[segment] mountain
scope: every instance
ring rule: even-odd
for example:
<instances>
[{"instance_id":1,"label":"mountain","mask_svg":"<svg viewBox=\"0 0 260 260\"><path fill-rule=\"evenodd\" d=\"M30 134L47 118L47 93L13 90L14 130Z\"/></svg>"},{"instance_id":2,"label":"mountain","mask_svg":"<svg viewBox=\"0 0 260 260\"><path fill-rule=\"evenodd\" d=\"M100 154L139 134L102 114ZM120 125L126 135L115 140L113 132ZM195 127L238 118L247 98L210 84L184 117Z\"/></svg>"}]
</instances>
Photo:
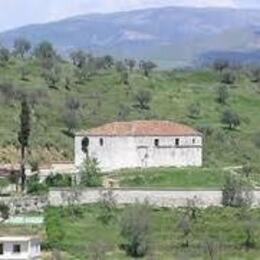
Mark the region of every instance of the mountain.
<instances>
[{"instance_id":1,"label":"mountain","mask_svg":"<svg viewBox=\"0 0 260 260\"><path fill-rule=\"evenodd\" d=\"M169 7L165 8L149 9L109 14L94 14L74 17L56 22L38 25L32 25L5 32L0 34L0 41L4 44L11 45L15 39L21 36L26 37L35 44L43 40L51 41L61 53L67 53L76 48L80 48L98 54L110 54L120 57L131 57L149 59L155 60L163 66L191 65L205 56L205 53L232 52L236 53L251 52L256 52L260 51L260 10L229 9L219 8L196 8Z\"/></svg>"}]
</instances>

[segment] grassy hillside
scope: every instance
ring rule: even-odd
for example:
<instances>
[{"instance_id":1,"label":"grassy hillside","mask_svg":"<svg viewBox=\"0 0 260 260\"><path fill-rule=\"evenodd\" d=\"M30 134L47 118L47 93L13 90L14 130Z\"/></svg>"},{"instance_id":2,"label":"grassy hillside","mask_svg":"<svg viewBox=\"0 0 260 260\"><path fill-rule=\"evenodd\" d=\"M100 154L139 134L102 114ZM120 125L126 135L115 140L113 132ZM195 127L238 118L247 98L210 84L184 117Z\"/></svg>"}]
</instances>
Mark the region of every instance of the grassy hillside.
<instances>
[{"instance_id":1,"label":"grassy hillside","mask_svg":"<svg viewBox=\"0 0 260 260\"><path fill-rule=\"evenodd\" d=\"M161 259L165 260L180 259L194 259L198 260L207 259L235 259L240 260L259 259L259 247L260 243L259 236L259 209L254 209L247 213L244 209L220 208L210 208L196 211L196 219L190 220L188 237L184 235L181 226L182 221L185 217L189 209L161 209L153 210L150 214L149 222L151 226L149 237L150 246L151 250L144 259ZM72 217L69 210L58 208L53 208L48 210L46 216L46 227L48 231L48 240L53 242L54 247L65 254L62 259L80 260L81 259L135 259L126 255L122 245L126 242L120 234L120 229L122 225L122 209L116 209L112 219L108 224L104 224L101 219L104 209L99 205L94 205L80 209L81 213L79 217ZM246 250L244 246L246 240L248 227L252 229L252 238L255 244L253 249ZM188 238L190 246L186 247L181 244Z\"/></svg>"},{"instance_id":2,"label":"grassy hillside","mask_svg":"<svg viewBox=\"0 0 260 260\"><path fill-rule=\"evenodd\" d=\"M33 107L33 129L31 141L32 158L43 161L60 160L73 160L73 138L66 133L67 129L63 121L66 114L68 100L74 99L81 105L77 115L81 118L77 129L85 129L105 123L117 120L152 119L166 119L186 123L206 132L204 155L205 165L212 166L238 165L248 160L257 167L260 160L260 151L256 144L259 145L260 119L259 111L260 107L260 90L259 83L253 83L242 69L235 72L237 81L228 87L229 97L225 106L216 101L217 91L220 84L220 74L212 70L154 72L147 78L140 71L129 72L128 84L122 83L121 74L114 68L99 70L91 75L79 85L74 72L75 68L72 64L65 62L59 64L61 72L60 80L57 84L57 88L49 88L42 76L42 69L37 60L31 59L22 61L13 57L6 66L0 67L0 84L10 89L12 85L16 92L25 91L32 93L32 101L36 100ZM19 113L20 109L19 98L11 100L1 93L0 102L0 162L17 161L17 134L19 126ZM221 122L222 113L229 108L238 113L241 119L241 126L235 130L227 130ZM135 94L142 90L148 90L152 96L150 109L144 110L136 108ZM194 118L190 116L190 107L193 103L200 107L200 114ZM25 81L21 79L21 67L29 71Z\"/></svg>"}]
</instances>

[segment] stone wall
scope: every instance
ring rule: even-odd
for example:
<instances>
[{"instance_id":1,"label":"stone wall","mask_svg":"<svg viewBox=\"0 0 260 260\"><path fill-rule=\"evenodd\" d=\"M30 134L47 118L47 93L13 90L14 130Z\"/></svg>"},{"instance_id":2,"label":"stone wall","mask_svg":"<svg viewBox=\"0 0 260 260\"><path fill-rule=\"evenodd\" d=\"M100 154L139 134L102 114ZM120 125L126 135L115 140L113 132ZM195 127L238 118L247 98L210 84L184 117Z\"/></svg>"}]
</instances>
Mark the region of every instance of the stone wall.
<instances>
[{"instance_id":1,"label":"stone wall","mask_svg":"<svg viewBox=\"0 0 260 260\"><path fill-rule=\"evenodd\" d=\"M213 206L222 206L222 191L218 190L152 190L116 189L112 189L113 195L118 205L130 204L136 202L143 202L148 201L152 205L156 207L182 207L187 205L192 202L195 206L203 208ZM55 206L67 205L72 202L80 204L89 204L99 202L102 198L103 194L109 190L103 189L89 189L73 191L68 189L56 190L54 189L49 192L49 201L50 205ZM255 190L253 198L253 207L260 207L260 190Z\"/></svg>"},{"instance_id":2,"label":"stone wall","mask_svg":"<svg viewBox=\"0 0 260 260\"><path fill-rule=\"evenodd\" d=\"M24 197L17 196L13 196L11 197L0 197L0 202L9 206L10 212L9 210L10 215L14 215L23 213L34 212L43 212L45 208L49 205L48 196L22 196Z\"/></svg>"}]
</instances>

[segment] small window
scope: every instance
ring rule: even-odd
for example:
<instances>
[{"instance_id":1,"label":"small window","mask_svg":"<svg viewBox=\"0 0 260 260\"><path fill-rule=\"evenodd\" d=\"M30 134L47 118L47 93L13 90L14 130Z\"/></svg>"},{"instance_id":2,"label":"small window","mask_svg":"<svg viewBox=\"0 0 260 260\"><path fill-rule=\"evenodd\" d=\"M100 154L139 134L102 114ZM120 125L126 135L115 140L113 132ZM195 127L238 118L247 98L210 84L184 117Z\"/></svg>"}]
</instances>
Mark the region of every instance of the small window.
<instances>
[{"instance_id":1,"label":"small window","mask_svg":"<svg viewBox=\"0 0 260 260\"><path fill-rule=\"evenodd\" d=\"M0 244L0 255L3 255L3 244Z\"/></svg>"},{"instance_id":2,"label":"small window","mask_svg":"<svg viewBox=\"0 0 260 260\"><path fill-rule=\"evenodd\" d=\"M196 143L196 139L194 137L192 140L193 145L194 144Z\"/></svg>"},{"instance_id":3,"label":"small window","mask_svg":"<svg viewBox=\"0 0 260 260\"><path fill-rule=\"evenodd\" d=\"M90 138L86 137L82 140L81 146L83 147L81 147L83 152L87 154L88 150L89 143L89 139Z\"/></svg>"},{"instance_id":4,"label":"small window","mask_svg":"<svg viewBox=\"0 0 260 260\"><path fill-rule=\"evenodd\" d=\"M103 146L104 145L104 141L103 138L100 138L99 140L100 146Z\"/></svg>"},{"instance_id":5,"label":"small window","mask_svg":"<svg viewBox=\"0 0 260 260\"><path fill-rule=\"evenodd\" d=\"M16 244L14 245L13 246L13 253L20 253L21 251L21 245L17 244Z\"/></svg>"},{"instance_id":6,"label":"small window","mask_svg":"<svg viewBox=\"0 0 260 260\"><path fill-rule=\"evenodd\" d=\"M178 138L176 139L175 140L175 145L178 146L179 146L180 142L180 139Z\"/></svg>"},{"instance_id":7,"label":"small window","mask_svg":"<svg viewBox=\"0 0 260 260\"><path fill-rule=\"evenodd\" d=\"M159 145L159 139L155 139L154 141L154 145L158 147Z\"/></svg>"}]
</instances>

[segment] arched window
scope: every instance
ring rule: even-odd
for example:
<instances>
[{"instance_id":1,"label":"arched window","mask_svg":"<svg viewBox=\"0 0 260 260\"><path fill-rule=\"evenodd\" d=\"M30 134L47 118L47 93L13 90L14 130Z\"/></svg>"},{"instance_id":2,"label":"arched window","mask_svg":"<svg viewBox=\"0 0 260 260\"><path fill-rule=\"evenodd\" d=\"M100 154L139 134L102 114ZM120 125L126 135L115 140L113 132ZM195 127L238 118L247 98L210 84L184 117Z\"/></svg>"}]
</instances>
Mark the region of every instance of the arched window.
<instances>
[{"instance_id":1,"label":"arched window","mask_svg":"<svg viewBox=\"0 0 260 260\"><path fill-rule=\"evenodd\" d=\"M86 154L88 153L89 139L90 138L87 137L83 138L83 139L81 143L81 147L83 152Z\"/></svg>"},{"instance_id":2,"label":"arched window","mask_svg":"<svg viewBox=\"0 0 260 260\"><path fill-rule=\"evenodd\" d=\"M100 138L99 140L100 146L103 146L104 145L104 141L103 138Z\"/></svg>"},{"instance_id":3,"label":"arched window","mask_svg":"<svg viewBox=\"0 0 260 260\"><path fill-rule=\"evenodd\" d=\"M155 139L154 142L154 144L157 148L159 145L159 139Z\"/></svg>"}]
</instances>

